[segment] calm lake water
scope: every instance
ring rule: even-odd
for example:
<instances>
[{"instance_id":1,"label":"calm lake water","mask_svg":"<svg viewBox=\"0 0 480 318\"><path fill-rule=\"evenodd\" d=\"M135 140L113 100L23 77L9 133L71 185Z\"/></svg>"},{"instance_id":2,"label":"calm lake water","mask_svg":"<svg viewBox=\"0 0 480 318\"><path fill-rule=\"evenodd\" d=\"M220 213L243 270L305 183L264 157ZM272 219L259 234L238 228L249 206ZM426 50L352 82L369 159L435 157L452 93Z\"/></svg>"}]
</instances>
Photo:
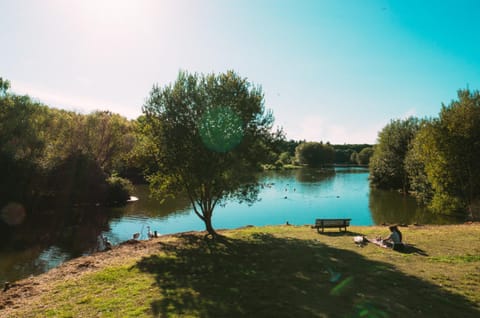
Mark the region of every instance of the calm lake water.
<instances>
[{"instance_id":1,"label":"calm lake water","mask_svg":"<svg viewBox=\"0 0 480 318\"><path fill-rule=\"evenodd\" d=\"M407 223L438 224L455 223L455 220L430 214L423 208L417 205L414 199L395 192L382 191L370 189L368 181L368 170L363 168L337 168L333 170L320 170L304 169L265 173L262 177L263 186L259 195L260 201L250 206L233 202L217 207L214 212L213 221L215 229L242 227L248 225L273 225L289 223L294 225L313 224L316 218L352 218L351 225L369 225L387 223ZM149 198L148 186L141 185L135 188L135 195L140 199L122 208L110 209L101 208L75 209L60 211L52 211L37 218L27 218L23 224L8 229L0 239L0 284L4 281L11 281L46 271L71 258L89 254L101 248L100 237L104 234L114 245L131 238L133 233L140 232L142 240L147 238L147 226L163 234L204 229L204 225L191 209L188 201L183 198L168 201L161 204L156 200Z\"/></svg>"}]
</instances>

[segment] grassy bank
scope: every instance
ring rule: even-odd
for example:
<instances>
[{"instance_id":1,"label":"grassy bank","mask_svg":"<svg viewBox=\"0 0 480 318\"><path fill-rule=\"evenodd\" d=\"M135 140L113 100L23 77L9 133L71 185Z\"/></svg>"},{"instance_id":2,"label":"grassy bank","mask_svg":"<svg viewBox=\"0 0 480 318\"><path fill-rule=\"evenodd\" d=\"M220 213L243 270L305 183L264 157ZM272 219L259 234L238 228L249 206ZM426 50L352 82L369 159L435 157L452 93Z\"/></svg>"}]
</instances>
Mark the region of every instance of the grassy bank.
<instances>
[{"instance_id":1,"label":"grassy bank","mask_svg":"<svg viewBox=\"0 0 480 318\"><path fill-rule=\"evenodd\" d=\"M3 315L7 317L178 317L443 317L479 317L480 311L480 225L426 226L401 228L406 242L412 244L403 254L371 244L358 248L351 238L356 235L376 236L389 234L385 227L350 227L346 235L333 229L321 235L307 226L254 227L222 232L226 239L214 243L204 241L200 234L194 233L164 237L146 242L121 246L112 250L70 262L51 272L18 284L4 294ZM6 296L16 292L21 294L17 299ZM20 292L31 285L30 294ZM35 294L35 285L40 290Z\"/></svg>"}]
</instances>

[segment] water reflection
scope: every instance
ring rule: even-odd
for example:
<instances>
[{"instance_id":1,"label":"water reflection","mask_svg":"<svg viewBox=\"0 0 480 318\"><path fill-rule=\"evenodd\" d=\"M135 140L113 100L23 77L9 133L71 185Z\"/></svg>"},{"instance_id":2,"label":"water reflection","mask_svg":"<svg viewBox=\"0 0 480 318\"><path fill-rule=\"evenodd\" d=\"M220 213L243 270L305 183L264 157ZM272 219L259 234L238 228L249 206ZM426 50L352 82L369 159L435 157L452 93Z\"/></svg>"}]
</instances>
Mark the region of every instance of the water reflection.
<instances>
[{"instance_id":1,"label":"water reflection","mask_svg":"<svg viewBox=\"0 0 480 318\"><path fill-rule=\"evenodd\" d=\"M133 233L140 232L140 239L147 239L147 226L163 234L204 229L204 224L192 211L189 201L184 197L167 200L161 204L157 200L150 198L148 186L144 185L135 187L135 195L140 199L122 208L108 209L95 207L28 212L23 222L19 224L8 224L0 218L0 286L4 280L14 280L45 271L69 259L94 252L99 249L99 238L106 236L113 245L132 238ZM214 211L213 221L216 228L234 228L251 224L260 226L270 224L283 224L287 221L293 225L312 224L316 218L352 218L352 225L366 225L388 223L435 223L440 224L457 222L455 220L429 213L426 209L419 207L413 198L403 196L399 193L370 189L368 183L368 170L363 168L345 168L330 169L304 169L274 172L267 172L261 176L263 187L259 193L260 201L251 206L229 201L225 207L220 206Z\"/></svg>"},{"instance_id":2,"label":"water reflection","mask_svg":"<svg viewBox=\"0 0 480 318\"><path fill-rule=\"evenodd\" d=\"M427 208L419 205L413 196L403 195L395 191L388 191L376 189L371 189L369 197L369 207L375 224L390 224L394 223L405 224L447 224L456 223L460 221L449 216L448 216L431 213Z\"/></svg>"},{"instance_id":3,"label":"water reflection","mask_svg":"<svg viewBox=\"0 0 480 318\"><path fill-rule=\"evenodd\" d=\"M137 185L135 188L134 196L142 199L132 202L123 207L115 209L115 210L119 211L119 217L122 217L126 215L144 216L148 217L165 218L174 213L181 215L189 214L190 202L186 196L180 195L174 198L168 198L162 202L157 199L150 196L150 191L148 185Z\"/></svg>"},{"instance_id":4,"label":"water reflection","mask_svg":"<svg viewBox=\"0 0 480 318\"><path fill-rule=\"evenodd\" d=\"M25 220L22 224L14 226L1 225L4 234L0 243L0 281L18 279L29 275L43 272L58 265L65 260L94 252L98 249L98 238L102 232L107 230L112 211L96 207L80 208L40 211L29 211Z\"/></svg>"},{"instance_id":5,"label":"water reflection","mask_svg":"<svg viewBox=\"0 0 480 318\"><path fill-rule=\"evenodd\" d=\"M323 181L325 181L334 177L336 172L335 169L331 168L327 169L310 169L304 168L306 169L299 169L295 170L295 177L298 182L305 183L317 183Z\"/></svg>"},{"instance_id":6,"label":"water reflection","mask_svg":"<svg viewBox=\"0 0 480 318\"><path fill-rule=\"evenodd\" d=\"M350 167L346 166L348 167L337 167L335 168L335 172L338 174L343 174L341 173L348 174L361 174L368 173L369 171L367 167L357 166L359 167L355 166Z\"/></svg>"}]
</instances>

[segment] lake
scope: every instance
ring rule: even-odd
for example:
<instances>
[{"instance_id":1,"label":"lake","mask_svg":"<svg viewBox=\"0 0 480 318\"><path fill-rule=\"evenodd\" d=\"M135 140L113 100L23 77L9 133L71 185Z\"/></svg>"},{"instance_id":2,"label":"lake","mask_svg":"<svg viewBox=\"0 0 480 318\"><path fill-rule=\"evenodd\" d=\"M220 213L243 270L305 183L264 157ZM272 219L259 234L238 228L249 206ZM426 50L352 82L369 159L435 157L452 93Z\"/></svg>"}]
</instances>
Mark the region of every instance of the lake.
<instances>
[{"instance_id":1,"label":"lake","mask_svg":"<svg viewBox=\"0 0 480 318\"><path fill-rule=\"evenodd\" d=\"M262 175L262 188L259 195L260 200L251 206L234 202L216 208L213 215L213 224L216 229L228 229L251 225L259 226L284 224L288 221L292 225L314 224L315 218L352 218L351 225L369 225L387 223L403 223L440 224L457 223L455 219L433 215L416 203L415 199L393 192L370 189L368 181L368 169L355 167L324 170L306 169L267 172ZM188 200L181 198L169 200L162 204L149 197L148 185L135 186L135 195L139 200L128 204L124 207L111 209L97 207L68 209L60 211L47 211L36 217L27 217L24 223L7 229L0 234L0 283L15 280L46 271L69 259L92 253L100 249L100 236L105 235L114 245L131 238L133 233L141 232L140 239L147 239L147 226L163 234L204 229L204 225L190 207Z\"/></svg>"}]
</instances>

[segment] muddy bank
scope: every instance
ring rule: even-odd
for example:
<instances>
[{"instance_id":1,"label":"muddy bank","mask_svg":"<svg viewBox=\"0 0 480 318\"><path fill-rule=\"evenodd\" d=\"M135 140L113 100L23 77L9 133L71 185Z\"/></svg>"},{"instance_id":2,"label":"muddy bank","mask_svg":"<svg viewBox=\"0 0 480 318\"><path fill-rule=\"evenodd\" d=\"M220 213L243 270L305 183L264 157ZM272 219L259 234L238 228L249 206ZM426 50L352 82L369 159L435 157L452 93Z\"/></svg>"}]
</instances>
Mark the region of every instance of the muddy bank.
<instances>
[{"instance_id":1,"label":"muddy bank","mask_svg":"<svg viewBox=\"0 0 480 318\"><path fill-rule=\"evenodd\" d=\"M0 314L7 314L11 311L26 306L27 304L37 302L45 291L49 290L56 284L67 280L74 281L82 278L85 274L94 272L108 266L125 264L130 260L138 259L159 251L160 247L160 242L168 242L172 243L176 238L186 234L205 235L205 233L199 232L188 232L162 236L153 239L140 241L132 240L127 241L115 246L113 246L111 250L100 252L70 260L51 270L42 274L6 284L5 286L0 286Z\"/></svg>"}]
</instances>

